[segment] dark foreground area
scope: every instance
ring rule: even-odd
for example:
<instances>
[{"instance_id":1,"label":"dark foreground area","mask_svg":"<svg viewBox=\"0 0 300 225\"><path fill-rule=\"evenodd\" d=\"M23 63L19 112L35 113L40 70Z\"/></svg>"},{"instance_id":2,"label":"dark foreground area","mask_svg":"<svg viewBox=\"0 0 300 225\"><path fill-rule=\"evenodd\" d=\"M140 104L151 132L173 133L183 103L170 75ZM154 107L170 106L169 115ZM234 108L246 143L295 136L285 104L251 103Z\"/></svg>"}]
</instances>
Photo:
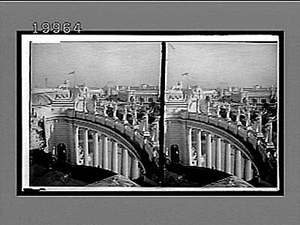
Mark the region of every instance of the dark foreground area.
<instances>
[{"instance_id":1,"label":"dark foreground area","mask_svg":"<svg viewBox=\"0 0 300 225\"><path fill-rule=\"evenodd\" d=\"M125 177L104 169L85 166L76 166L65 164L56 164L51 168L46 168L40 165L36 164L31 166L30 177L30 186L81 186L96 187L105 186L110 187L114 186L127 187L155 187L159 186L158 181L150 179L144 176L132 181ZM164 186L167 187L253 187L252 185L241 179L222 172L205 168L187 167L178 164L176 165L167 165L165 172L165 181Z\"/></svg>"},{"instance_id":2,"label":"dark foreground area","mask_svg":"<svg viewBox=\"0 0 300 225\"><path fill-rule=\"evenodd\" d=\"M50 155L46 155L49 153L42 153L42 150L34 153L31 158L30 173L30 186L87 186L91 187L100 186L143 187L158 187L160 183L157 176L148 177L144 175L135 180L130 180L123 176L107 170L99 168L79 165L70 165L64 162L50 160ZM206 168L200 167L184 166L177 163L168 163L165 165L163 186L168 187L272 187L272 185L256 178L248 182L224 172Z\"/></svg>"}]
</instances>

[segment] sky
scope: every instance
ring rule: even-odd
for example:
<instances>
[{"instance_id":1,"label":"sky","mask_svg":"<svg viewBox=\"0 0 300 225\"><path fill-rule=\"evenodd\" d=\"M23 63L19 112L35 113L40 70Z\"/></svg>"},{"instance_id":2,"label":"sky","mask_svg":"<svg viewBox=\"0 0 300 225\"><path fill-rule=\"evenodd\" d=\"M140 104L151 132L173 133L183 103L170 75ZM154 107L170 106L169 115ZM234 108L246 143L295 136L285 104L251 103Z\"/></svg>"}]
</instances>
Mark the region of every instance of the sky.
<instances>
[{"instance_id":1,"label":"sky","mask_svg":"<svg viewBox=\"0 0 300 225\"><path fill-rule=\"evenodd\" d=\"M33 87L45 87L47 77L47 83L48 87L52 87L57 86L68 79L70 83L83 84L94 87L122 85L135 85L145 84L158 85L160 78L160 43L156 42L141 42L130 43L120 42L116 43L86 42L65 42L61 43L34 43L32 47L32 81ZM167 84L168 87L176 85L178 81L183 81L184 86L196 84L203 88L212 88L234 86L250 87L255 85L270 86L276 84L277 74L277 45L272 43L256 43L196 42L178 42L176 43L168 43ZM69 75L74 70L75 74Z\"/></svg>"},{"instance_id":2,"label":"sky","mask_svg":"<svg viewBox=\"0 0 300 225\"><path fill-rule=\"evenodd\" d=\"M270 86L276 84L277 76L277 44L245 43L226 43L171 43L171 45L168 49L168 71L167 86L172 86L181 80L184 86L188 84L190 85L197 84L201 87L212 87L245 86L250 87L255 85ZM181 75L187 73L187 75L183 76Z\"/></svg>"},{"instance_id":3,"label":"sky","mask_svg":"<svg viewBox=\"0 0 300 225\"><path fill-rule=\"evenodd\" d=\"M41 43L37 44L33 44L32 51L32 71L33 85L44 86L46 77L50 86L57 86L68 79L72 85L74 81L78 84L84 84L95 87L122 85L139 85L145 83L155 85L159 85L160 69L160 43L153 44L149 43L147 44L109 43L55 43L51 44L47 43ZM71 71L75 71L75 75L69 75Z\"/></svg>"}]
</instances>

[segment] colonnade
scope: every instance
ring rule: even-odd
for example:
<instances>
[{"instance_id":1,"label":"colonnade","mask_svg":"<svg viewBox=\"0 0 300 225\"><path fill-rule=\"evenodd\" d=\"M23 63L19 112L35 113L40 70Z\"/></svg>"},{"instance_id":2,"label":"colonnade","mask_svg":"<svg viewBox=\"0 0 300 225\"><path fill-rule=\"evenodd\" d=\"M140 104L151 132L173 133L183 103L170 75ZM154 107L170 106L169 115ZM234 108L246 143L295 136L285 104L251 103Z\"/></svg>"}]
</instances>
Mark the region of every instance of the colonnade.
<instances>
[{"instance_id":1,"label":"colonnade","mask_svg":"<svg viewBox=\"0 0 300 225\"><path fill-rule=\"evenodd\" d=\"M94 130L83 127L78 126L74 126L74 144L75 154L73 154L72 163L77 165L81 165L97 167L112 171L116 173L124 176L131 179L137 179L140 174L140 170L139 161L128 149L113 138L108 136L104 133Z\"/></svg>"},{"instance_id":2,"label":"colonnade","mask_svg":"<svg viewBox=\"0 0 300 225\"><path fill-rule=\"evenodd\" d=\"M238 127L242 127L248 131L250 130L254 132L258 142L264 142L266 145L266 152L271 153L273 158L276 158L276 148L274 144L273 135L273 128L272 124L276 119L276 117L272 117L268 118L268 122L263 125L262 121L263 119L264 112L258 112L257 116L253 119L251 119L251 110L248 105L245 110L242 110L242 106L236 106L235 115L236 116L233 122L231 116L232 106L229 104L222 106L226 111L226 115L223 120ZM218 118L220 121L221 117L221 105L215 105L213 106L209 103L207 103L207 107L205 112L200 112L199 102L197 101L196 113L203 114L208 116ZM244 116L245 121L243 125L241 121L241 116Z\"/></svg>"},{"instance_id":3,"label":"colonnade","mask_svg":"<svg viewBox=\"0 0 300 225\"><path fill-rule=\"evenodd\" d=\"M219 170L227 173L232 174L247 181L253 179L253 171L252 164L251 160L236 147L223 138L207 131L202 130L198 128L188 127L187 134L188 158L188 164L191 166L196 166Z\"/></svg>"}]
</instances>

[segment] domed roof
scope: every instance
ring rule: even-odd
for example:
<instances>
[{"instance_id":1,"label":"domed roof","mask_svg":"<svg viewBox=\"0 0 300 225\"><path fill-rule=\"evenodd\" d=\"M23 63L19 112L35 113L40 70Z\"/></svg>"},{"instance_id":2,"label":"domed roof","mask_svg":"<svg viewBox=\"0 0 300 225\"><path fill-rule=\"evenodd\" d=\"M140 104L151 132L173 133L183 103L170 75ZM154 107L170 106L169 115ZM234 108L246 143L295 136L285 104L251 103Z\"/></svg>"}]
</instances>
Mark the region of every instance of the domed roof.
<instances>
[{"instance_id":1,"label":"domed roof","mask_svg":"<svg viewBox=\"0 0 300 225\"><path fill-rule=\"evenodd\" d=\"M52 99L48 96L46 94L40 93L35 93L37 94L33 94L31 95L32 101L32 106L43 106L50 105L52 103Z\"/></svg>"}]
</instances>

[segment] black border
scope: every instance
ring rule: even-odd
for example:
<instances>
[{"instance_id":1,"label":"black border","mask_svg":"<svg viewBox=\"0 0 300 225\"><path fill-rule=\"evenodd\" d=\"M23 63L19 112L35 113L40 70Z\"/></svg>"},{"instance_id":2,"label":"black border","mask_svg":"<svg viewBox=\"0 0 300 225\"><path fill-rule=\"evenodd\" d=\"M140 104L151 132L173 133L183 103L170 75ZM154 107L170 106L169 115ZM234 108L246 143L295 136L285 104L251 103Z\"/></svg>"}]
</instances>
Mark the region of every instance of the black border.
<instances>
[{"instance_id":1,"label":"black border","mask_svg":"<svg viewBox=\"0 0 300 225\"><path fill-rule=\"evenodd\" d=\"M16 39L17 39L16 47L17 61L16 65L17 101L17 124L16 128L17 138L17 149L16 160L17 164L16 191L16 196L126 196L159 196L163 197L180 196L237 196L245 197L250 196L284 196L284 103L284 31L280 30L225 30L201 30L197 31L183 30L134 30L130 31L126 30L103 30L101 31L83 31L79 34L72 30L69 34L84 35L151 35L155 36L160 35L179 35L183 36L192 35L245 35L255 35L253 34L262 35L266 34L271 35L277 35L279 38L279 100L279 126L277 130L279 138L278 149L280 157L279 162L279 181L278 191L232 191L228 190L214 191L148 191L44 191L32 188L22 190L22 35L45 35L44 33L39 33L35 34L31 31L17 31ZM163 134L161 131L160 140L164 140ZM161 79L161 84L165 83L164 76ZM161 91L164 90L164 85L161 85ZM46 35L58 35L56 34L50 33ZM161 104L165 103L163 98L162 98ZM163 91L160 95L164 96ZM66 33L60 32L59 34L64 34Z\"/></svg>"}]
</instances>

